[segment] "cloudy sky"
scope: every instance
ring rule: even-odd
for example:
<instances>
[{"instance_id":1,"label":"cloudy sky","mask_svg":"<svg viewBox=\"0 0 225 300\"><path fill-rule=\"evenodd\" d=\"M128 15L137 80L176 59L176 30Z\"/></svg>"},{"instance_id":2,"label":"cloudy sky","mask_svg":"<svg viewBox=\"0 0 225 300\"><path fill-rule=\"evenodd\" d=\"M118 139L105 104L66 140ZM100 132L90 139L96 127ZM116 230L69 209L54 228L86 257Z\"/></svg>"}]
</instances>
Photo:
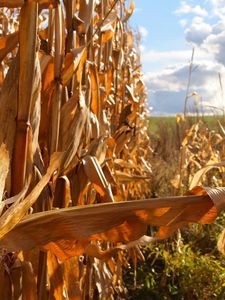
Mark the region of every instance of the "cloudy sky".
<instances>
[{"instance_id":1,"label":"cloudy sky","mask_svg":"<svg viewBox=\"0 0 225 300\"><path fill-rule=\"evenodd\" d=\"M193 109L196 101L198 100L200 107L216 106L223 109L225 106L225 95L223 95L223 89L225 89L225 0L135 0L136 6L131 22L132 26L139 29L142 35L142 41L140 46L144 77L149 94L149 105L153 107L153 114L171 114L183 112L184 102L186 94L190 62L193 48L194 46L194 62L190 88L188 95L189 110ZM193 93L199 96L192 96Z\"/></svg>"}]
</instances>

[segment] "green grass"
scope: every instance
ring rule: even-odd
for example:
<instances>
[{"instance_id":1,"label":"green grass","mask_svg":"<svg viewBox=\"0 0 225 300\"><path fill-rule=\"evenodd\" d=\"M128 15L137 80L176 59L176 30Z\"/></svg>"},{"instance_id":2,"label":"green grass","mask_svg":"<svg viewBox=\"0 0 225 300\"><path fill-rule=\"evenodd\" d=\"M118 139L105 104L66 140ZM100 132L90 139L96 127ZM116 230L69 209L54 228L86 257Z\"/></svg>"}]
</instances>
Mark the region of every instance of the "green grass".
<instances>
[{"instance_id":1,"label":"green grass","mask_svg":"<svg viewBox=\"0 0 225 300\"><path fill-rule=\"evenodd\" d=\"M161 117L162 116L158 117L152 116L149 119L149 124L150 132L153 133L157 134L159 129L159 124L162 123L168 126L168 127L175 126L176 122L176 118L175 116Z\"/></svg>"},{"instance_id":2,"label":"green grass","mask_svg":"<svg viewBox=\"0 0 225 300\"><path fill-rule=\"evenodd\" d=\"M153 134L158 134L159 128L163 125L169 128L175 128L176 126L176 116L151 116L149 119L149 124L150 132ZM219 130L218 121L225 127L225 117L220 115L216 116L212 116L206 115L207 116L200 117L190 116L186 118L186 121L190 127L191 124L197 123L195 122L199 119L200 119L205 123L206 123L209 129L218 131Z\"/></svg>"}]
</instances>

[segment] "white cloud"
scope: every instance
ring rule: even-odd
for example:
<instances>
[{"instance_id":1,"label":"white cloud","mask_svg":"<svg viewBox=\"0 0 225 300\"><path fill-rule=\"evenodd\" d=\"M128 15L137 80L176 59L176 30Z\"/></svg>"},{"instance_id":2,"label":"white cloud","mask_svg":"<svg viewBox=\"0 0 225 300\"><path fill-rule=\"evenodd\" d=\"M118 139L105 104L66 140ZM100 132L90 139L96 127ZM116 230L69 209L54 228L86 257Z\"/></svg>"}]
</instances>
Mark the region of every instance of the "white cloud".
<instances>
[{"instance_id":1,"label":"white cloud","mask_svg":"<svg viewBox=\"0 0 225 300\"><path fill-rule=\"evenodd\" d=\"M190 51L188 50L181 50L175 51L177 50L171 51L165 51L147 50L142 48L141 58L142 62L158 62L156 61L164 62L168 62L168 64L175 62L183 61L188 59L190 55Z\"/></svg>"},{"instance_id":2,"label":"white cloud","mask_svg":"<svg viewBox=\"0 0 225 300\"><path fill-rule=\"evenodd\" d=\"M225 31L225 22L221 21L219 21L219 22L213 25L212 28L212 34L219 34L224 31Z\"/></svg>"},{"instance_id":3,"label":"white cloud","mask_svg":"<svg viewBox=\"0 0 225 300\"><path fill-rule=\"evenodd\" d=\"M183 111L184 99L186 94L186 90L189 68L189 64L182 64L178 65L175 65L154 74L150 73L146 75L144 79L147 87L150 92L150 105L153 106L153 113L163 114L164 113L175 113ZM223 106L219 84L218 76L218 72L225 73L225 67L220 64L207 61L209 62L204 62L198 63L198 66L193 73L191 82L190 93L197 92L201 96L203 101L212 105ZM190 100L190 105L194 103L194 98Z\"/></svg>"},{"instance_id":4,"label":"white cloud","mask_svg":"<svg viewBox=\"0 0 225 300\"><path fill-rule=\"evenodd\" d=\"M185 1L181 1L181 5L180 6L174 13L178 15L190 14L194 14L205 17L206 16L208 16L208 11L199 5L193 5L195 6L190 5Z\"/></svg>"},{"instance_id":5,"label":"white cloud","mask_svg":"<svg viewBox=\"0 0 225 300\"><path fill-rule=\"evenodd\" d=\"M184 31L187 42L190 43L200 49L206 51L210 54L214 56L214 60L221 63L225 66L225 0L208 0L211 4L212 13L210 14L215 18L207 18L208 22L207 22L201 16L197 16L193 18L190 26ZM183 11L188 11L188 5L186 1L182 1L181 6L178 10L183 7Z\"/></svg>"},{"instance_id":6,"label":"white cloud","mask_svg":"<svg viewBox=\"0 0 225 300\"><path fill-rule=\"evenodd\" d=\"M211 25L204 22L203 18L199 17L194 17L196 18L193 18L191 26L187 29L185 30L186 40L189 42L199 45L201 45L205 39L209 36L212 31L212 27Z\"/></svg>"},{"instance_id":7,"label":"white cloud","mask_svg":"<svg viewBox=\"0 0 225 300\"><path fill-rule=\"evenodd\" d=\"M167 68L172 65L176 65L184 63L188 63L190 59L192 51L190 49L186 50L161 51L151 50L147 50L146 47L141 47L141 60L143 64L149 63L153 64L154 63L159 65L161 67L155 71L161 70ZM195 52L195 59L199 62L205 62L209 60L213 60L214 56L210 53L207 51L203 49L197 49L199 50Z\"/></svg>"},{"instance_id":8,"label":"white cloud","mask_svg":"<svg viewBox=\"0 0 225 300\"><path fill-rule=\"evenodd\" d=\"M218 62L223 64L225 67L225 30L217 34L210 34L204 42L203 47L206 49L210 52L214 54L215 58Z\"/></svg>"},{"instance_id":9,"label":"white cloud","mask_svg":"<svg viewBox=\"0 0 225 300\"><path fill-rule=\"evenodd\" d=\"M225 18L223 22L221 19L214 24L209 24L205 23L203 19L199 18L194 18L191 26L185 30L186 40L190 43L196 46L200 49L206 51L210 54L214 56L214 58L217 62L222 63L225 67Z\"/></svg>"},{"instance_id":10,"label":"white cloud","mask_svg":"<svg viewBox=\"0 0 225 300\"><path fill-rule=\"evenodd\" d=\"M213 7L212 13L216 16L219 17L219 18L224 20L225 18L225 5L224 0L210 0Z\"/></svg>"},{"instance_id":11,"label":"white cloud","mask_svg":"<svg viewBox=\"0 0 225 300\"><path fill-rule=\"evenodd\" d=\"M182 27L186 27L188 23L188 20L186 19L181 19L179 22Z\"/></svg>"},{"instance_id":12,"label":"white cloud","mask_svg":"<svg viewBox=\"0 0 225 300\"><path fill-rule=\"evenodd\" d=\"M138 29L142 37L144 38L148 36L149 32L144 26L139 26Z\"/></svg>"},{"instance_id":13,"label":"white cloud","mask_svg":"<svg viewBox=\"0 0 225 300\"><path fill-rule=\"evenodd\" d=\"M158 51L150 49L150 50L145 47L144 48L142 44L140 48L141 52L141 61L143 65L143 67L145 71L156 72L160 71L163 69L167 68L171 65L178 64L186 62L188 62L190 57L190 50L185 50L175 51L177 50L171 51Z\"/></svg>"}]
</instances>

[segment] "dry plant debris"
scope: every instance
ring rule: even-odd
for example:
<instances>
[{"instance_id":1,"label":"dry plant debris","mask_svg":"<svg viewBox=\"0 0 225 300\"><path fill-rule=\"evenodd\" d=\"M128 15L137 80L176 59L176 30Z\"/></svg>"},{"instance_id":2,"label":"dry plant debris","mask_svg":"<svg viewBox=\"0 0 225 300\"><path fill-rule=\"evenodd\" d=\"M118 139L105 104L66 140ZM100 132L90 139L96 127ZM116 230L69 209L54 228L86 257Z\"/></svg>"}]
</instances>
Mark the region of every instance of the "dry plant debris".
<instances>
[{"instance_id":1,"label":"dry plant debris","mask_svg":"<svg viewBox=\"0 0 225 300\"><path fill-rule=\"evenodd\" d=\"M195 188L189 196L174 198L148 199L151 168L148 157L150 152L145 104L146 94L140 71L140 58L135 46L135 38L127 23L134 9L133 0L127 6L124 0L66 0L62 1L50 0L12 0L6 1L0 0L0 86L1 90L0 101L0 241L1 252L0 275L0 294L3 299L92 299L98 295L100 299L114 299L114 294L125 295L121 268L128 265L129 259L143 258L139 245L167 237L178 228L190 222L210 223L224 207L224 189ZM145 236L148 223L159 226L158 234L153 238Z\"/></svg>"}]
</instances>

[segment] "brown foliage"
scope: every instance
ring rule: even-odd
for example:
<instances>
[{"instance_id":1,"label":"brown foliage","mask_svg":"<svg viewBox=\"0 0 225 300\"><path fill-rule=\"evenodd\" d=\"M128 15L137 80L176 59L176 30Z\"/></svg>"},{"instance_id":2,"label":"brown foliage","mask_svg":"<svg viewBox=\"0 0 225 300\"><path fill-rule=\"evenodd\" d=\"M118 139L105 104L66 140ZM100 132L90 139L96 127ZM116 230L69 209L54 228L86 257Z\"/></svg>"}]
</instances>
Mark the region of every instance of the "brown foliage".
<instances>
[{"instance_id":1,"label":"brown foliage","mask_svg":"<svg viewBox=\"0 0 225 300\"><path fill-rule=\"evenodd\" d=\"M123 0L81 1L76 0L55 1L51 0L23 1L0 1L0 7L9 7L0 9L1 20L0 55L1 64L0 73L1 96L0 101L0 245L1 249L0 292L7 299L92 299L98 295L102 299L112 299L115 292L125 294L122 278L122 268L131 256L135 260L142 256L138 245L167 237L178 228L189 222L209 223L213 221L223 205L211 190L194 190L194 196L163 199L146 199L149 194L149 177L151 170L148 159L150 151L145 108L145 88L141 78L139 58L133 44L134 38L128 28L127 21L135 8L132 0L128 9ZM160 226L157 236L153 238L144 236L148 223ZM127 256L122 255L122 251L127 251Z\"/></svg>"}]
</instances>

